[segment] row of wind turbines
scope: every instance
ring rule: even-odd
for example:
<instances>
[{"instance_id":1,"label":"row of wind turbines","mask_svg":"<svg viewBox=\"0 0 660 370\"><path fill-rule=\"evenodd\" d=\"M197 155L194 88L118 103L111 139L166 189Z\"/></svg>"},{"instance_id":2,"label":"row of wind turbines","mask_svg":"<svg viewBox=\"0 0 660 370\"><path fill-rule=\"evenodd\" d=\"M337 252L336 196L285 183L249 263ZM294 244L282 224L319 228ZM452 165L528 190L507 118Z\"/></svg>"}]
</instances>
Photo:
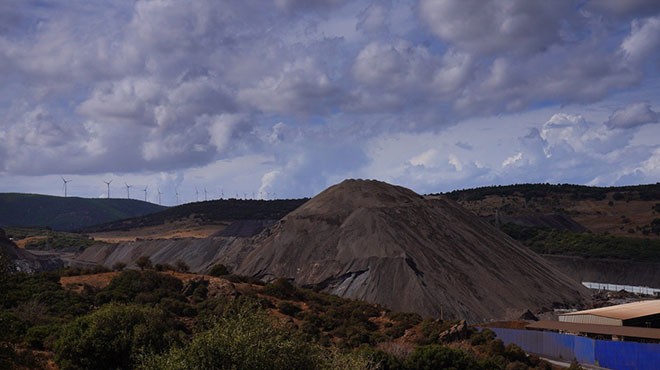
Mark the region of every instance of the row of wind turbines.
<instances>
[{"instance_id":1,"label":"row of wind turbines","mask_svg":"<svg viewBox=\"0 0 660 370\"><path fill-rule=\"evenodd\" d=\"M64 197L68 197L68 188L67 184L73 180L67 179L62 176L60 176L63 182L64 193ZM265 192L266 198L264 198L264 192L259 192L260 199L268 199L272 195L274 200L276 198L276 193ZM135 185L130 185L125 182L124 184L126 188L127 199L131 199L130 190ZM112 179L107 181L103 180L107 187L107 199L110 199L110 185L113 181ZM179 191L175 189L176 205L180 204L180 195ZM148 184L142 190L144 193L144 201L147 202L148 188ZM163 193L157 188L158 198L158 204L161 205L161 197ZM204 201L208 201L208 192L206 188L203 189L204 195ZM196 202L199 202L199 191L197 187L195 187ZM224 199L225 195L223 190L220 191L220 199ZM243 199L248 199L248 193L243 193ZM252 192L252 199L256 199L256 192ZM238 192L236 192L236 199L241 199Z\"/></svg>"}]
</instances>

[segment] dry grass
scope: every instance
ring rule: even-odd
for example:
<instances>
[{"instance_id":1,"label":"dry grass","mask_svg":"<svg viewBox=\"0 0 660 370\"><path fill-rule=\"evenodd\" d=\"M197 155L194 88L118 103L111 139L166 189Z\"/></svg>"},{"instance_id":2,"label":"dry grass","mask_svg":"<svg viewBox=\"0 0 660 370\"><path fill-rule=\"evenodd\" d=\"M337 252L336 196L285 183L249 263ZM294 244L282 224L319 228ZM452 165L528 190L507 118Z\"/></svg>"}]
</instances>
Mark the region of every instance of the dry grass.
<instances>
[{"instance_id":1,"label":"dry grass","mask_svg":"<svg viewBox=\"0 0 660 370\"><path fill-rule=\"evenodd\" d=\"M168 223L161 225L137 228L126 231L117 231L94 233L89 235L96 240L109 243L117 243L133 241L140 239L165 239L188 238L206 238L224 229L228 223L201 224L192 220L181 220L174 222Z\"/></svg>"}]
</instances>

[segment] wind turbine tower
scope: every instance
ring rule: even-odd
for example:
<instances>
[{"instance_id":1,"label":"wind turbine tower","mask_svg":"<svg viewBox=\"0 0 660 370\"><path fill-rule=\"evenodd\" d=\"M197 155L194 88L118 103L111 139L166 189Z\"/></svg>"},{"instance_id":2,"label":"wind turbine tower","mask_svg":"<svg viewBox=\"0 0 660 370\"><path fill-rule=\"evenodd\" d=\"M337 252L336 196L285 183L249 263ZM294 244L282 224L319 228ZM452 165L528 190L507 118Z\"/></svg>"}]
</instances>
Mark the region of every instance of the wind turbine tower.
<instances>
[{"instance_id":1,"label":"wind turbine tower","mask_svg":"<svg viewBox=\"0 0 660 370\"><path fill-rule=\"evenodd\" d=\"M195 187L196 201L197 202L199 202L199 192L197 188L198 187Z\"/></svg>"},{"instance_id":2,"label":"wind turbine tower","mask_svg":"<svg viewBox=\"0 0 660 370\"><path fill-rule=\"evenodd\" d=\"M206 188L204 188L204 200L207 201L208 199L208 193Z\"/></svg>"},{"instance_id":3,"label":"wind turbine tower","mask_svg":"<svg viewBox=\"0 0 660 370\"><path fill-rule=\"evenodd\" d=\"M144 193L144 200L146 203L147 199L147 193L148 185L143 189Z\"/></svg>"},{"instance_id":4,"label":"wind turbine tower","mask_svg":"<svg viewBox=\"0 0 660 370\"><path fill-rule=\"evenodd\" d=\"M107 186L107 197L109 200L110 196L110 185L112 182L112 180L108 181L103 181Z\"/></svg>"},{"instance_id":5,"label":"wind turbine tower","mask_svg":"<svg viewBox=\"0 0 660 370\"><path fill-rule=\"evenodd\" d=\"M176 203L176 205L179 205L179 193L177 189L175 189Z\"/></svg>"},{"instance_id":6,"label":"wind turbine tower","mask_svg":"<svg viewBox=\"0 0 660 370\"><path fill-rule=\"evenodd\" d=\"M62 182L63 180L64 193L64 197L67 197L67 186L68 182L70 182L73 180L67 180L62 176L61 175Z\"/></svg>"},{"instance_id":7,"label":"wind turbine tower","mask_svg":"<svg viewBox=\"0 0 660 370\"><path fill-rule=\"evenodd\" d=\"M125 184L127 191L127 199L130 199L130 189L132 186L133 185L128 185L126 182Z\"/></svg>"},{"instance_id":8,"label":"wind turbine tower","mask_svg":"<svg viewBox=\"0 0 660 370\"><path fill-rule=\"evenodd\" d=\"M162 194L159 188L157 189L158 193L158 204L161 205L161 194Z\"/></svg>"}]
</instances>

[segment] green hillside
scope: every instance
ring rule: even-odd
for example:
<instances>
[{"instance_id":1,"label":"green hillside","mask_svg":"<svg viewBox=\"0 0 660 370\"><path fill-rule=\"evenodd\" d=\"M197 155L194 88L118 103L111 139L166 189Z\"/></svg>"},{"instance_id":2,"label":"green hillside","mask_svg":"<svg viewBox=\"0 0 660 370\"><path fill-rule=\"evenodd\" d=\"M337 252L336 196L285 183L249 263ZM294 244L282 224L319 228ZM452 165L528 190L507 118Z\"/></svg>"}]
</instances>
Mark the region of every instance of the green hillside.
<instances>
[{"instance_id":1,"label":"green hillside","mask_svg":"<svg viewBox=\"0 0 660 370\"><path fill-rule=\"evenodd\" d=\"M275 220L280 219L306 202L308 198L301 199L267 200L249 200L231 199L217 200L189 203L166 209L160 212L128 219L109 222L105 224L88 227L82 231L86 232L98 232L129 229L139 227L161 225L165 223L192 217L204 223L210 223L224 221L247 220Z\"/></svg>"},{"instance_id":2,"label":"green hillside","mask_svg":"<svg viewBox=\"0 0 660 370\"><path fill-rule=\"evenodd\" d=\"M129 199L93 199L73 197L62 197L33 194L7 193L0 193L0 226L43 227L47 227L57 230L77 230L92 225L149 214L160 211L166 208L152 203Z\"/></svg>"}]
</instances>

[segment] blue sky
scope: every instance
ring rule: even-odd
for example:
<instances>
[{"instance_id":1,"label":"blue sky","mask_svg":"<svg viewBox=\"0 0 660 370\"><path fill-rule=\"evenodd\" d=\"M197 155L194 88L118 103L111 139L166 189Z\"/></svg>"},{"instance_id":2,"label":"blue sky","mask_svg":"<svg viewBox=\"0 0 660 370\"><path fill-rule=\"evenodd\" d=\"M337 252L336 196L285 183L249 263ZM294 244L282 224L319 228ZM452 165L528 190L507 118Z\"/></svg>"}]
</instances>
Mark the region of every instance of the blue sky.
<instances>
[{"instance_id":1,"label":"blue sky","mask_svg":"<svg viewBox=\"0 0 660 370\"><path fill-rule=\"evenodd\" d=\"M346 178L373 178L402 185L423 193L486 185L528 182L573 183L603 186L659 182L660 174L660 2L652 0L553 0L470 0L368 1L322 0L64 1L6 0L0 3L0 192L28 192L63 195L62 176L70 180L68 194L87 197L106 196L105 181L112 180L111 197L125 197L128 183L133 198L144 198L157 203L159 189L163 204L190 201L223 196L264 198L310 196Z\"/></svg>"}]
</instances>

